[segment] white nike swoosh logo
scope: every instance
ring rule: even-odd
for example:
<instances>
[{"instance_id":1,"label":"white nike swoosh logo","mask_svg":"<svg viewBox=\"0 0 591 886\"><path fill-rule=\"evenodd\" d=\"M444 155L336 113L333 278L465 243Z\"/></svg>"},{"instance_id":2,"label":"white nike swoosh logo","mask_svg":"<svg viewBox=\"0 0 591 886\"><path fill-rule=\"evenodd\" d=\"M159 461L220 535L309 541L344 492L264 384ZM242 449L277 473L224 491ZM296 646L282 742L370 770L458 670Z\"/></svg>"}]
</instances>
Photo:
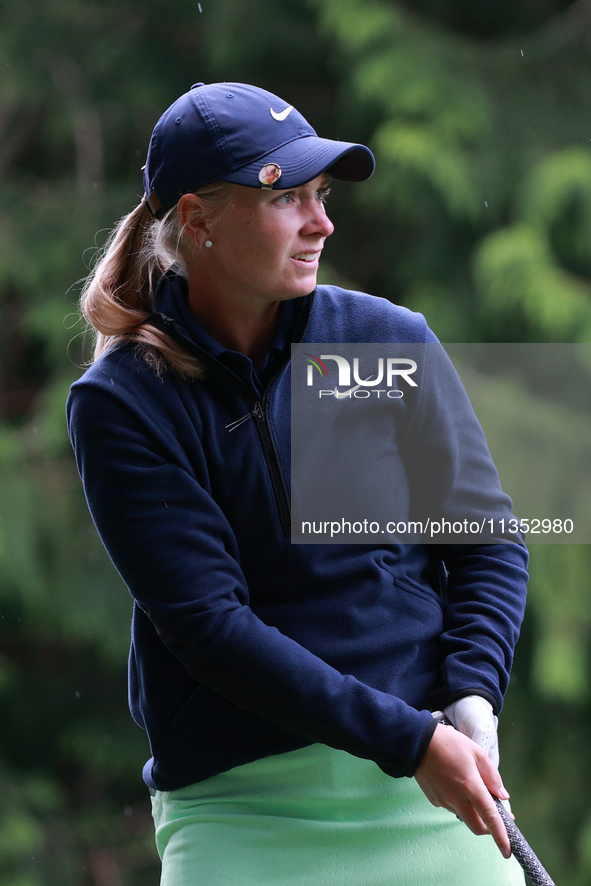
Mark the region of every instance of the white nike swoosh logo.
<instances>
[{"instance_id":1,"label":"white nike swoosh logo","mask_svg":"<svg viewBox=\"0 0 591 886\"><path fill-rule=\"evenodd\" d=\"M270 112L273 118L278 121L284 121L291 112L293 110L293 106L289 106L281 112L275 112L271 107Z\"/></svg>"},{"instance_id":2,"label":"white nike swoosh logo","mask_svg":"<svg viewBox=\"0 0 591 886\"><path fill-rule=\"evenodd\" d=\"M360 388L363 384L358 384L344 392L339 392L336 387L333 391L334 396L338 399L343 399L347 397ZM373 380L373 375L365 381L366 382Z\"/></svg>"}]
</instances>

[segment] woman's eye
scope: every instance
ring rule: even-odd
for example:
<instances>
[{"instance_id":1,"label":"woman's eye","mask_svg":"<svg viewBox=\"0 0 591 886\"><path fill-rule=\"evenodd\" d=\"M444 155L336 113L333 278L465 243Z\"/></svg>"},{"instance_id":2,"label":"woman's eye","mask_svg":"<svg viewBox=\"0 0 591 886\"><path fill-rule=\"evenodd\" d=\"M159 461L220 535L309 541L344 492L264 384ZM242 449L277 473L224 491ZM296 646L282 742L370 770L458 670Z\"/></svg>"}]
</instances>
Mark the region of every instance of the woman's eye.
<instances>
[{"instance_id":1,"label":"woman's eye","mask_svg":"<svg viewBox=\"0 0 591 886\"><path fill-rule=\"evenodd\" d=\"M292 203L294 198L292 193L290 192L285 192L285 193L279 196L278 198L278 202L287 203Z\"/></svg>"},{"instance_id":2,"label":"woman's eye","mask_svg":"<svg viewBox=\"0 0 591 886\"><path fill-rule=\"evenodd\" d=\"M317 199L324 203L327 199L330 194L331 190L329 187L319 189L316 193Z\"/></svg>"}]
</instances>

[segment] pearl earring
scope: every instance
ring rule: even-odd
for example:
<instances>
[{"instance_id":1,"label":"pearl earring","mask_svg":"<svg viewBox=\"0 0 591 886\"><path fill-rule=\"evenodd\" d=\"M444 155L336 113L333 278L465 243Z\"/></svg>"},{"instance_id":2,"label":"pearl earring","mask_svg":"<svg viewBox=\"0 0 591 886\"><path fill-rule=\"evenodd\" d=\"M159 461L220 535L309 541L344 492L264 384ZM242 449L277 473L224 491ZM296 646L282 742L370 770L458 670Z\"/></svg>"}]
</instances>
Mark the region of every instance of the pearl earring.
<instances>
[{"instance_id":1,"label":"pearl earring","mask_svg":"<svg viewBox=\"0 0 591 886\"><path fill-rule=\"evenodd\" d=\"M211 248L213 244L211 240L210 241L209 239L205 241L205 247L210 248Z\"/></svg>"}]
</instances>

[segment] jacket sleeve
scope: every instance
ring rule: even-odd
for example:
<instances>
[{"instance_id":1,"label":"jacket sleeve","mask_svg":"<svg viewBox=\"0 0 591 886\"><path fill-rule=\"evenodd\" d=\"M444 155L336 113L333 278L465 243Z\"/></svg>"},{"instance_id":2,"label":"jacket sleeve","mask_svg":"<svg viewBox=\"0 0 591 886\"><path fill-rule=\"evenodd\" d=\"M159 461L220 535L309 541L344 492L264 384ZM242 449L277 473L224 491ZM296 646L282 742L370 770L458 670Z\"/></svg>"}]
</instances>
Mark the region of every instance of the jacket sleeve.
<instances>
[{"instance_id":1,"label":"jacket sleeve","mask_svg":"<svg viewBox=\"0 0 591 886\"><path fill-rule=\"evenodd\" d=\"M407 464L413 490L412 505L425 525L428 519L438 521L438 532L423 537L430 550L445 566L444 629L440 639L443 663L439 685L433 697L434 706L442 707L465 695L480 694L491 702L496 714L500 711L509 680L514 651L524 614L526 596L528 552L520 536L508 530L515 525L510 498L504 493L482 429L456 371L442 347L431 333L432 341L426 345L420 398L407 439ZM453 524L460 526L484 527L484 531L455 533L448 530Z\"/></svg>"},{"instance_id":2,"label":"jacket sleeve","mask_svg":"<svg viewBox=\"0 0 591 886\"><path fill-rule=\"evenodd\" d=\"M108 554L140 607L149 617L162 641L194 678L234 704L312 742L320 742L375 761L389 776L412 775L426 750L435 725L428 711L417 711L398 698L372 688L349 675L343 675L289 637L259 619L249 607L249 594L232 529L209 493L182 464L171 459L158 435L142 419L142 411L103 387L83 382L74 385L68 404L69 429L91 514Z\"/></svg>"},{"instance_id":3,"label":"jacket sleeve","mask_svg":"<svg viewBox=\"0 0 591 886\"><path fill-rule=\"evenodd\" d=\"M441 708L466 695L478 694L490 701L496 714L500 712L509 681L515 646L519 635L525 604L527 577L527 552L522 544L506 544L462 545L446 545L438 550L447 570L447 587L444 608L444 629L440 637L443 660L442 670L438 687L433 696L433 705Z\"/></svg>"}]
</instances>

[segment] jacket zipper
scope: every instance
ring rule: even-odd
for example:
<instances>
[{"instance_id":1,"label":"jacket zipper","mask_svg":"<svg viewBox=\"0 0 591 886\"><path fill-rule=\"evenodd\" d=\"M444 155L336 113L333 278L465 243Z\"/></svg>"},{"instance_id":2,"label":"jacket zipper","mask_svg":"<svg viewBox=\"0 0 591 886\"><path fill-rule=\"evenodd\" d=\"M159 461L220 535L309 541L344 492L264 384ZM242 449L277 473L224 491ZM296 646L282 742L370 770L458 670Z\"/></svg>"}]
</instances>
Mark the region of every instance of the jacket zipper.
<instances>
[{"instance_id":1,"label":"jacket zipper","mask_svg":"<svg viewBox=\"0 0 591 886\"><path fill-rule=\"evenodd\" d=\"M266 415L266 399L271 386L288 364L291 359L291 355L284 361L265 387L261 399L254 404L252 412L256 420L264 453L268 453L266 460L274 490L284 536L289 537L291 533L291 508L284 474L279 463L278 455L270 431ZM303 340L308 328L312 311L312 301L308 310L308 314L304 328L299 337L299 342Z\"/></svg>"},{"instance_id":2,"label":"jacket zipper","mask_svg":"<svg viewBox=\"0 0 591 886\"><path fill-rule=\"evenodd\" d=\"M285 538L291 534L291 511L284 474L280 466L275 446L273 442L266 416L263 402L268 388L266 388L262 399L256 402L253 407L253 412L257 425L275 496L283 531Z\"/></svg>"}]
</instances>

